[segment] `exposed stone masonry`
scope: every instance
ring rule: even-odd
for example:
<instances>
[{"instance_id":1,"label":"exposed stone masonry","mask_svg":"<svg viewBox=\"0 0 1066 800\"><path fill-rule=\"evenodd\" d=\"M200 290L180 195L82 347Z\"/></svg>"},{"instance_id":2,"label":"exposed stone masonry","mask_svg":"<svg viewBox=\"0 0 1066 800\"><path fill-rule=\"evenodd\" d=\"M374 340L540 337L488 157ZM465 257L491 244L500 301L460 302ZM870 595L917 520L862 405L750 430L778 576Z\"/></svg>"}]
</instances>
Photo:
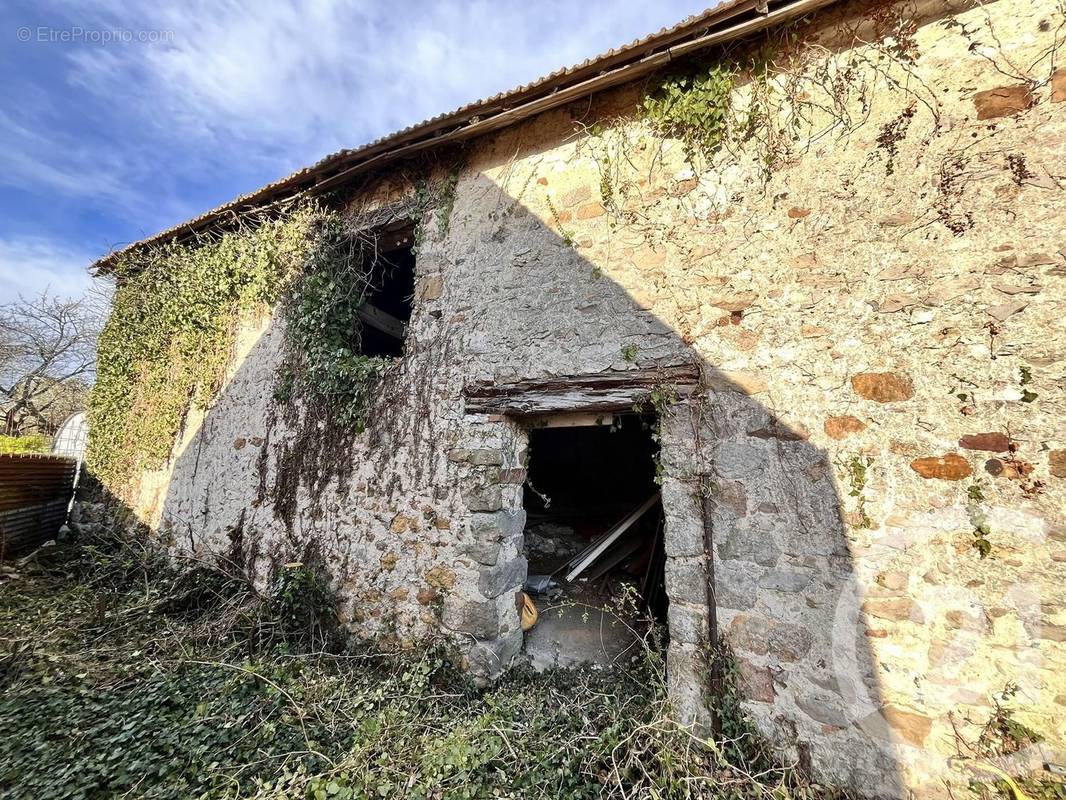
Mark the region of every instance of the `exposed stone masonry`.
<instances>
[{"instance_id":1,"label":"exposed stone masonry","mask_svg":"<svg viewBox=\"0 0 1066 800\"><path fill-rule=\"evenodd\" d=\"M466 413L463 386L698 363L702 383L661 419L672 691L682 719L706 719L708 601L713 598L719 631L732 645L749 712L782 754L810 767L820 778L884 796L933 795L966 776L947 767L956 730L973 735L991 711L989 695L1015 683L1018 718L1047 737L1045 758L1066 749L1066 389L1066 183L1066 70L1051 70L1058 26L1054 4L999 0L976 8L953 2L833 6L805 31L805 57L873 88L842 98L853 124L845 134L808 108L827 133L797 143L767 171L756 139L696 171L677 141L659 141L634 112L640 87L625 87L480 139L468 151L447 227L430 214L417 255L418 286L403 370L388 387L393 429L356 445L352 480L314 503L300 496L296 524L289 532L257 493L264 461L270 487L281 428L268 423L282 336L274 320L245 320L229 382L208 414L192 416L169 469L143 478L137 513L183 547L225 550L240 518L245 545L268 570L267 555L317 541L336 577L352 631L408 648L439 630L460 642L470 671L485 681L514 661L523 642L513 597L527 573L522 546L526 432L516 417ZM399 178L385 176L369 197L384 204L414 191ZM973 546L976 510L990 531L986 558ZM881 18L901 21L895 34L877 27ZM737 103L750 96L751 85L738 81Z\"/></svg>"}]
</instances>

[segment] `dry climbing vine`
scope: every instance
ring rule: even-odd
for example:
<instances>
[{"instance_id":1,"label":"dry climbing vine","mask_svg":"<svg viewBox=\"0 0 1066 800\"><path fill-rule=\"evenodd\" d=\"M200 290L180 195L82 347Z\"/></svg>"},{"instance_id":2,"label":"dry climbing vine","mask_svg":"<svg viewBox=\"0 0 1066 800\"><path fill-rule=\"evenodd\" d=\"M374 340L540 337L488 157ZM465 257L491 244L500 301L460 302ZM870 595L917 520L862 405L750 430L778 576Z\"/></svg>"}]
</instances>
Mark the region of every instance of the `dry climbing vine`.
<instances>
[{"instance_id":1,"label":"dry climbing vine","mask_svg":"<svg viewBox=\"0 0 1066 800\"><path fill-rule=\"evenodd\" d=\"M805 18L755 37L680 61L650 79L640 100L637 116L604 119L584 127L583 146L600 172L600 196L612 225L642 234L653 245L675 238L677 226L662 221L663 211L679 205L681 210L713 224L721 213L730 213L738 198L724 178L730 165L750 165L766 185L782 167L804 154L828 136L846 138L868 122L880 93L905 99L900 120L884 127L880 141L888 172L894 171L899 141L906 136L913 119L920 114L932 120L925 138L930 139L941 130L940 105L935 89L925 84L915 70L917 22L902 9L875 7L840 24L838 42L823 44L809 34L812 21ZM670 148L679 143L691 177L681 174L665 188L656 177L671 165ZM719 190L688 194L704 175ZM847 57L838 52L846 43Z\"/></svg>"}]
</instances>

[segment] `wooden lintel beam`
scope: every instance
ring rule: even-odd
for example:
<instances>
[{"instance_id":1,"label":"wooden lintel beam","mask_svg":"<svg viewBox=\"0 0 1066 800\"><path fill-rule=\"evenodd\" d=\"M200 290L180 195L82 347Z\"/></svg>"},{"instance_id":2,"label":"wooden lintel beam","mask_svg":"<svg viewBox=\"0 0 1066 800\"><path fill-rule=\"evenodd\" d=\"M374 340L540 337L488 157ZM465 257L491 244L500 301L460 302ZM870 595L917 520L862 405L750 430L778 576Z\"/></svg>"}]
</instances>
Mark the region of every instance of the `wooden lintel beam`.
<instances>
[{"instance_id":1,"label":"wooden lintel beam","mask_svg":"<svg viewBox=\"0 0 1066 800\"><path fill-rule=\"evenodd\" d=\"M468 384L464 389L467 413L488 414L507 414L521 416L581 411L588 412L625 411L645 402L650 392L661 386L672 386L680 396L687 396L695 390L699 380L699 366L694 364L616 371L574 376L559 376L541 379L530 379L508 384L501 384L485 381Z\"/></svg>"}]
</instances>

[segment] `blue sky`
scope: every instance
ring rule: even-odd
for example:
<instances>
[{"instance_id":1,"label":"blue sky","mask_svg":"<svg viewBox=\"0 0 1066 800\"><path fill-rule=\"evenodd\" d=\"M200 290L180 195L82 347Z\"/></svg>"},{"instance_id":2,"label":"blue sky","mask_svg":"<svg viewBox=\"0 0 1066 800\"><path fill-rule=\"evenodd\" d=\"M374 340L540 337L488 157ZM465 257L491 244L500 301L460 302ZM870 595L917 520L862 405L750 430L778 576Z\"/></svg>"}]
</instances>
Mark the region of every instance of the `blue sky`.
<instances>
[{"instance_id":1,"label":"blue sky","mask_svg":"<svg viewBox=\"0 0 1066 800\"><path fill-rule=\"evenodd\" d=\"M674 23L713 4L713 0L523 0L393 0L310 0L301 4L289 0L141 1L7 0L0 11L0 303L47 288L61 294L79 294L87 284L87 263L109 250L182 221L345 147L354 147L467 102L507 89Z\"/></svg>"}]
</instances>

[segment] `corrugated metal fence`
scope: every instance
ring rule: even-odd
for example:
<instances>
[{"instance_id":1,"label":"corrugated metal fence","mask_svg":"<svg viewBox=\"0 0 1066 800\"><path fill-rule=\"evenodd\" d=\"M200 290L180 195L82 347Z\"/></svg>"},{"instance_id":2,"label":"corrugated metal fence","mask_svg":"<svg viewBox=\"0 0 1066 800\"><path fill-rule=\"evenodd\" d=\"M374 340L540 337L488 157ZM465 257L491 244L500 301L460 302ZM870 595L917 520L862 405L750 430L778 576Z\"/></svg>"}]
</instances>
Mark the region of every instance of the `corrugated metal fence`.
<instances>
[{"instance_id":1,"label":"corrugated metal fence","mask_svg":"<svg viewBox=\"0 0 1066 800\"><path fill-rule=\"evenodd\" d=\"M0 560L17 556L54 537L65 520L69 503L72 498L78 460L62 456L19 454L0 454Z\"/></svg>"}]
</instances>

